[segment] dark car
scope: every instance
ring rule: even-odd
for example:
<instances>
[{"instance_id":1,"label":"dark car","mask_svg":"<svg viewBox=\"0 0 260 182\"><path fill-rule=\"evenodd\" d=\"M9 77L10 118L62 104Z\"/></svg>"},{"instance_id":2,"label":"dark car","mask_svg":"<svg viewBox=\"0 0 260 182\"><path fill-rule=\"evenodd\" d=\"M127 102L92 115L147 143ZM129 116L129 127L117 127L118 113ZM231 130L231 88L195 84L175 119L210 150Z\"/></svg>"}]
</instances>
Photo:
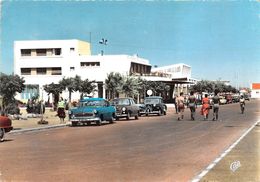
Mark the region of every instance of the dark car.
<instances>
[{"instance_id":1,"label":"dark car","mask_svg":"<svg viewBox=\"0 0 260 182\"><path fill-rule=\"evenodd\" d=\"M90 125L92 121L93 122L100 126L101 125L103 121L108 121L113 124L115 117L115 107L110 105L110 103L106 100L102 98L88 98L80 101L79 106L75 108L70 109L69 112L69 119L72 125L73 126L74 126L80 123Z\"/></svg>"},{"instance_id":2,"label":"dark car","mask_svg":"<svg viewBox=\"0 0 260 182\"><path fill-rule=\"evenodd\" d=\"M130 98L115 98L111 103L112 106L113 104L116 108L116 119L119 120L119 118L126 118L128 121L130 118L131 117L135 117L135 119L138 119L139 113L139 106L135 103L134 99Z\"/></svg>"},{"instance_id":3,"label":"dark car","mask_svg":"<svg viewBox=\"0 0 260 182\"><path fill-rule=\"evenodd\" d=\"M10 120L8 117L4 116L0 116L0 141L3 141L4 139L4 137L5 133L9 132L13 129L12 124L11 118Z\"/></svg>"},{"instance_id":4,"label":"dark car","mask_svg":"<svg viewBox=\"0 0 260 182\"><path fill-rule=\"evenodd\" d=\"M146 114L146 116L150 114L166 115L167 107L165 103L163 103L162 97L158 96L149 96L151 97L146 97L144 101L144 104L139 107L142 109L141 113L144 114Z\"/></svg>"}]
</instances>

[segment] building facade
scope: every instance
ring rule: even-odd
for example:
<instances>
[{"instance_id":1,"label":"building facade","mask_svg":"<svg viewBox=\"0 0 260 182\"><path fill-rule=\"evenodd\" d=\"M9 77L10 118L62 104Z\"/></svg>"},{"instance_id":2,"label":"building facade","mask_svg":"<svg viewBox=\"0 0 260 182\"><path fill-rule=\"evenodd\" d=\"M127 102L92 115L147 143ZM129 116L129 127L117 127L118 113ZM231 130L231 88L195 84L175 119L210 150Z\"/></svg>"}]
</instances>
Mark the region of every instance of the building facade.
<instances>
[{"instance_id":1,"label":"building facade","mask_svg":"<svg viewBox=\"0 0 260 182\"><path fill-rule=\"evenodd\" d=\"M138 75L140 76L150 74L151 70L151 66L148 60L139 57L135 55L134 56L124 55L91 55L90 44L79 40L40 40L38 41L15 41L14 46L14 73L23 77L24 77L26 87L23 93L17 95L17 99L25 101L38 94L44 101L48 100L53 101L48 96L43 89L43 85L53 83L57 83L63 78L74 77L78 74L83 80L85 79L94 80L97 84L98 91L92 94L95 97L105 97L105 93L104 82L110 72L118 72L123 75ZM79 93L72 93L72 100L78 100L79 96ZM68 98L68 91L61 94L64 98Z\"/></svg>"},{"instance_id":2,"label":"building facade","mask_svg":"<svg viewBox=\"0 0 260 182\"><path fill-rule=\"evenodd\" d=\"M187 94L190 86L193 84L196 84L198 80L191 77L191 73L192 71L191 66L188 65L183 63L177 63L179 64L175 64L161 67L154 68L153 67L152 72L157 73L162 73L166 75L170 75L170 80L174 83L174 87L173 94L179 95L180 92L182 92L185 94Z\"/></svg>"},{"instance_id":3,"label":"building facade","mask_svg":"<svg viewBox=\"0 0 260 182\"><path fill-rule=\"evenodd\" d=\"M260 83L252 83L251 86L251 98L258 98L259 100L260 96Z\"/></svg>"}]
</instances>

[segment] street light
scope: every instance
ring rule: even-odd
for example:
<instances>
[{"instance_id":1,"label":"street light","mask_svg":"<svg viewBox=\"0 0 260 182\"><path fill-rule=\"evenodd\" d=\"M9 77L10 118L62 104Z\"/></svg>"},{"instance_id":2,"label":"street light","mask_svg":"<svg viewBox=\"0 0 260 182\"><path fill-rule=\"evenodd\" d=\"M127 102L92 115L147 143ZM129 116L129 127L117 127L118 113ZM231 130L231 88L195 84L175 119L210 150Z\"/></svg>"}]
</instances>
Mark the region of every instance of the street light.
<instances>
[{"instance_id":1,"label":"street light","mask_svg":"<svg viewBox=\"0 0 260 182\"><path fill-rule=\"evenodd\" d=\"M108 43L107 39L102 38L99 42L99 44L101 44L105 46L106 44L107 46L107 41ZM101 56L103 56L104 52L105 51L101 50Z\"/></svg>"}]
</instances>

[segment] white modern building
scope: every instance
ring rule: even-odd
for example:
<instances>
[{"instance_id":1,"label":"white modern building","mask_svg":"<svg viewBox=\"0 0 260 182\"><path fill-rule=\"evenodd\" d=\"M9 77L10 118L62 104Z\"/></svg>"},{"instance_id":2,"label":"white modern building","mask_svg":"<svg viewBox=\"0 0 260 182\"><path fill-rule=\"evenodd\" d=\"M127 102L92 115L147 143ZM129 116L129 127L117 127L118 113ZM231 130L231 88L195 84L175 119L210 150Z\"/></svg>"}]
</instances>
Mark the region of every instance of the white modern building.
<instances>
[{"instance_id":1,"label":"white modern building","mask_svg":"<svg viewBox=\"0 0 260 182\"><path fill-rule=\"evenodd\" d=\"M151 70L151 66L148 60L140 58L136 56L120 55L107 55L103 56L99 55L91 55L90 44L79 40L40 40L36 41L15 41L14 46L14 73L24 77L27 88L25 89L23 93L17 96L19 100L26 100L37 94L43 97L44 101L48 99L48 95L42 89L43 85L52 83L58 83L64 77L74 77L78 74L83 79L96 80L98 91L92 96L99 97L105 97L105 90L103 85L105 80L110 72L118 72L125 75L138 75L149 74ZM71 98L77 100L79 97L79 93L74 93ZM68 93L63 93L64 98L68 98ZM36 89L32 89L31 85L35 85Z\"/></svg>"},{"instance_id":2,"label":"white modern building","mask_svg":"<svg viewBox=\"0 0 260 182\"><path fill-rule=\"evenodd\" d=\"M169 76L174 83L174 94L178 94L177 95L181 92L188 93L188 90L191 84L196 84L198 80L191 77L191 70L192 72L191 66L181 63L177 63L179 64L175 64L161 67L154 68L153 67L151 71L154 73L169 75Z\"/></svg>"},{"instance_id":3,"label":"white modern building","mask_svg":"<svg viewBox=\"0 0 260 182\"><path fill-rule=\"evenodd\" d=\"M172 86L172 90L176 93L182 92L186 93L190 83L196 82L196 80L191 78L191 67L183 63L157 68L153 68L147 59L140 58L136 55L132 56L126 55L91 55L91 45L87 42L76 40L47 40L25 41L14 41L14 73L23 77L24 77L26 87L23 93L17 95L17 99L24 101L26 101L37 94L45 101L49 100L51 103L54 99L48 96L43 89L43 85L54 83L59 83L63 78L74 77L78 74L83 80L86 79L97 82L97 92L93 93L93 97L105 97L106 95L104 84L108 74L112 72L117 72L123 75L130 75L139 76L147 80L156 81L161 81L167 83ZM79 93L72 93L72 100L79 100ZM62 95L64 98L68 98L68 92L63 92Z\"/></svg>"}]
</instances>

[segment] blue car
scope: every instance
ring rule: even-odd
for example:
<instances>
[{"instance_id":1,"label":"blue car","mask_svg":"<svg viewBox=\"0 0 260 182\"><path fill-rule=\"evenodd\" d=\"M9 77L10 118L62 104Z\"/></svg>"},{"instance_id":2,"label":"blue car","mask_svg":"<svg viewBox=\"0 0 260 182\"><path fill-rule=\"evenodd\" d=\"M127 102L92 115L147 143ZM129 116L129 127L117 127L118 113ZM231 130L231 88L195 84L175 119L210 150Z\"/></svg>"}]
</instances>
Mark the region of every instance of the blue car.
<instances>
[{"instance_id":1,"label":"blue car","mask_svg":"<svg viewBox=\"0 0 260 182\"><path fill-rule=\"evenodd\" d=\"M109 102L106 100L102 98L89 98L81 100L80 101L79 106L75 108L73 108L69 110L69 119L73 127L79 124L85 124L89 125L93 122L97 124L96 125L100 126L101 125L103 121L108 121L111 123L113 123L115 119L115 115L116 111L114 106L111 106Z\"/></svg>"}]
</instances>

